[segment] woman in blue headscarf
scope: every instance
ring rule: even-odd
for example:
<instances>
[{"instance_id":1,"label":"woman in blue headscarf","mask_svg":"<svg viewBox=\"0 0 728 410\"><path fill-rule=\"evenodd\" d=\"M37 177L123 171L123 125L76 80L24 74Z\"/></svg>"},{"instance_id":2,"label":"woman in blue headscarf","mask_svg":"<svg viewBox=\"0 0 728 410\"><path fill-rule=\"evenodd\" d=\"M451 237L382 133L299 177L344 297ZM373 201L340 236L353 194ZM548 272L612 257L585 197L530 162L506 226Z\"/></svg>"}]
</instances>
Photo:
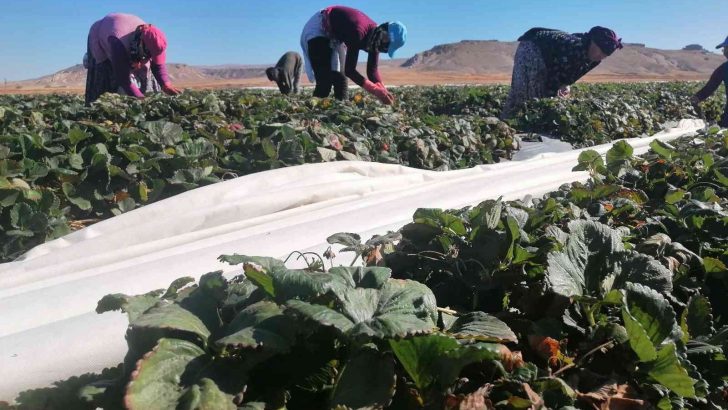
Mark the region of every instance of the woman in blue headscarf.
<instances>
[{"instance_id":1,"label":"woman in blue headscarf","mask_svg":"<svg viewBox=\"0 0 728 410\"><path fill-rule=\"evenodd\" d=\"M406 41L407 31L403 24L395 21L378 25L360 10L342 6L331 6L317 13L309 21L304 28L301 38L309 81L312 73L316 84L314 96L327 98L333 86L336 99L345 99L347 92L347 80L336 68L336 52L342 51L341 45L346 46L346 56L344 64L345 75L368 92L372 94L385 104L393 104L394 98L384 85L378 71L379 52L385 52L392 58L396 50L403 46ZM362 50L368 53L367 68L367 79L356 70L359 53Z\"/></svg>"}]
</instances>

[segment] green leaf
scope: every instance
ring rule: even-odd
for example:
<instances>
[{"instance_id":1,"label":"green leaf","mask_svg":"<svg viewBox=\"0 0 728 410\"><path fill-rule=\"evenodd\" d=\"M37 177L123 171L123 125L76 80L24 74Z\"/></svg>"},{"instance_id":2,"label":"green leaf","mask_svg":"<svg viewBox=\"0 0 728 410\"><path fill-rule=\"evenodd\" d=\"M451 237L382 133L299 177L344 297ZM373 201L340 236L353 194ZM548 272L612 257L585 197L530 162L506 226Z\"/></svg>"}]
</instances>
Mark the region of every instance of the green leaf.
<instances>
[{"instance_id":1,"label":"green leaf","mask_svg":"<svg viewBox=\"0 0 728 410\"><path fill-rule=\"evenodd\" d=\"M665 196L665 202L668 204L675 204L682 200L683 200L686 195L686 191L685 191L681 189L674 189L676 190L671 190L666 193Z\"/></svg>"},{"instance_id":2,"label":"green leaf","mask_svg":"<svg viewBox=\"0 0 728 410\"><path fill-rule=\"evenodd\" d=\"M694 339L700 337L709 337L714 333L712 312L710 302L705 296L699 295L693 295L688 302L688 304L681 317L681 327L687 336L686 339Z\"/></svg>"},{"instance_id":3,"label":"green leaf","mask_svg":"<svg viewBox=\"0 0 728 410\"><path fill-rule=\"evenodd\" d=\"M674 147L666 142L658 140L653 140L650 144L650 148L657 154L662 158L667 160L671 160L677 153Z\"/></svg>"},{"instance_id":4,"label":"green leaf","mask_svg":"<svg viewBox=\"0 0 728 410\"><path fill-rule=\"evenodd\" d=\"M161 291L157 290L143 295L133 296L129 296L122 294L110 294L103 297L98 303L95 311L99 314L111 311L120 310L127 314L130 322L136 320L140 315L154 306L159 302Z\"/></svg>"},{"instance_id":5,"label":"green leaf","mask_svg":"<svg viewBox=\"0 0 728 410\"><path fill-rule=\"evenodd\" d=\"M218 258L221 262L225 262L233 265L244 264L244 270L246 277L272 297L277 296L273 284L272 273L286 270L284 263L278 259L266 257L254 257L234 254L236 255L223 255Z\"/></svg>"},{"instance_id":6,"label":"green leaf","mask_svg":"<svg viewBox=\"0 0 728 410\"><path fill-rule=\"evenodd\" d=\"M124 400L125 406L131 410L137 409L144 410L156 410L177 409L178 401L183 394L184 387L180 384L183 374L190 371L189 367L205 355L204 351L195 344L180 339L161 339L153 351L137 362L136 369L132 374L131 379L126 388Z\"/></svg>"},{"instance_id":7,"label":"green leaf","mask_svg":"<svg viewBox=\"0 0 728 410\"><path fill-rule=\"evenodd\" d=\"M361 238L359 234L353 233L348 233L342 232L330 236L326 239L329 244L338 244L342 245L346 247L357 247L361 246Z\"/></svg>"},{"instance_id":8,"label":"green leaf","mask_svg":"<svg viewBox=\"0 0 728 410\"><path fill-rule=\"evenodd\" d=\"M117 204L119 209L122 213L125 213L134 210L136 207L136 202L131 198L125 198Z\"/></svg>"},{"instance_id":9,"label":"green leaf","mask_svg":"<svg viewBox=\"0 0 728 410\"><path fill-rule=\"evenodd\" d=\"M361 288L348 288L339 294L334 294L338 302L332 307L313 304L297 300L289 300L286 305L293 311L324 326L332 327L350 338L366 340L370 338L385 339L432 332L436 326L437 316L434 295L426 286L414 281L390 280L381 289Z\"/></svg>"},{"instance_id":10,"label":"green leaf","mask_svg":"<svg viewBox=\"0 0 728 410\"><path fill-rule=\"evenodd\" d=\"M246 308L239 313L226 328L226 335L215 342L218 347L226 349L261 349L269 354L278 354L288 352L294 344L301 327L296 319L288 315L284 315L282 310L276 303L268 301L261 301Z\"/></svg>"},{"instance_id":11,"label":"green leaf","mask_svg":"<svg viewBox=\"0 0 728 410\"><path fill-rule=\"evenodd\" d=\"M316 147L317 150L321 157L322 161L327 162L335 161L337 156L337 151L330 149L322 147Z\"/></svg>"},{"instance_id":12,"label":"green leaf","mask_svg":"<svg viewBox=\"0 0 728 410\"><path fill-rule=\"evenodd\" d=\"M390 346L402 365L420 390L426 389L436 383L442 388L448 388L457 378L464 367L472 363L488 360L502 360L504 353L509 352L503 345L490 343L479 343L461 346L454 338L439 334L425 335L406 339L389 341Z\"/></svg>"},{"instance_id":13,"label":"green leaf","mask_svg":"<svg viewBox=\"0 0 728 410\"><path fill-rule=\"evenodd\" d=\"M431 335L414 337L407 339L389 341L390 346L400 362L409 375L420 390L424 390L433 384L440 376L438 367L436 363L438 358L442 358L447 351L458 349L460 345L457 340L451 337L439 334L433 334Z\"/></svg>"},{"instance_id":14,"label":"green leaf","mask_svg":"<svg viewBox=\"0 0 728 410\"><path fill-rule=\"evenodd\" d=\"M276 159L278 155L277 148L270 138L263 138L261 141L263 151L268 158L272 159Z\"/></svg>"},{"instance_id":15,"label":"green leaf","mask_svg":"<svg viewBox=\"0 0 728 410\"><path fill-rule=\"evenodd\" d=\"M162 297L166 299L168 298L172 298L178 295L179 290L191 283L195 283L195 279L191 277L183 277L177 279L173 281L167 289Z\"/></svg>"},{"instance_id":16,"label":"green leaf","mask_svg":"<svg viewBox=\"0 0 728 410\"><path fill-rule=\"evenodd\" d=\"M0 189L0 209L4 207L10 207L14 205L16 201L20 194L20 191L13 189Z\"/></svg>"},{"instance_id":17,"label":"green leaf","mask_svg":"<svg viewBox=\"0 0 728 410\"><path fill-rule=\"evenodd\" d=\"M167 147L172 146L182 141L183 134L183 130L180 125L164 120L146 122L141 125L148 130L149 140L153 142Z\"/></svg>"},{"instance_id":18,"label":"green leaf","mask_svg":"<svg viewBox=\"0 0 728 410\"><path fill-rule=\"evenodd\" d=\"M331 282L341 282L344 286L362 288L381 289L387 282L391 276L391 269L382 267L366 267L360 266L358 267L336 267L329 270L327 274L332 275Z\"/></svg>"},{"instance_id":19,"label":"green leaf","mask_svg":"<svg viewBox=\"0 0 728 410\"><path fill-rule=\"evenodd\" d=\"M623 288L627 282L643 284L660 291L668 292L672 291L672 272L650 256L631 251L625 251L621 239L621 234L616 230L597 222L576 220L569 223L570 234L564 250L548 253L547 282L553 292L568 297L588 296L602 298L613 289Z\"/></svg>"},{"instance_id":20,"label":"green leaf","mask_svg":"<svg viewBox=\"0 0 728 410\"><path fill-rule=\"evenodd\" d=\"M625 141L617 141L607 152L606 157L607 167L612 174L618 175L623 168L629 165L629 162L633 157L634 148Z\"/></svg>"},{"instance_id":21,"label":"green leaf","mask_svg":"<svg viewBox=\"0 0 728 410\"><path fill-rule=\"evenodd\" d=\"M506 355L510 355L510 350L501 344L489 343L476 343L474 344L461 345L456 349L447 351L443 356L436 359L435 363L438 369L440 387L444 389L452 385L458 378L463 368L471 364L486 361L502 361Z\"/></svg>"},{"instance_id":22,"label":"green leaf","mask_svg":"<svg viewBox=\"0 0 728 410\"><path fill-rule=\"evenodd\" d=\"M208 156L214 156L216 152L215 146L208 140L201 138L195 138L197 139L182 142L176 146L176 151L179 156L183 157L196 159Z\"/></svg>"},{"instance_id":23,"label":"green leaf","mask_svg":"<svg viewBox=\"0 0 728 410\"><path fill-rule=\"evenodd\" d=\"M247 402L249 403L245 403L240 407L238 407L238 410L267 410L269 407L266 403L262 402Z\"/></svg>"},{"instance_id":24,"label":"green leaf","mask_svg":"<svg viewBox=\"0 0 728 410\"><path fill-rule=\"evenodd\" d=\"M625 292L625 307L630 314L644 329L649 339L655 347L660 345L670 336L673 340L677 339L675 332L679 332L676 320L676 315L669 303L661 294L643 285L628 283Z\"/></svg>"},{"instance_id":25,"label":"green leaf","mask_svg":"<svg viewBox=\"0 0 728 410\"><path fill-rule=\"evenodd\" d=\"M202 378L199 383L194 385L187 389L179 400L176 410L236 410L237 408L233 401L233 396L222 392L212 379Z\"/></svg>"},{"instance_id":26,"label":"green leaf","mask_svg":"<svg viewBox=\"0 0 728 410\"><path fill-rule=\"evenodd\" d=\"M505 222L506 234L508 246L505 257L505 261L512 261L514 257L515 248L517 244L521 237L521 231L518 223L516 219L511 216L507 216Z\"/></svg>"},{"instance_id":27,"label":"green leaf","mask_svg":"<svg viewBox=\"0 0 728 410\"><path fill-rule=\"evenodd\" d=\"M609 259L611 274L614 278L611 288L620 289L624 287L627 282L644 285L658 292L671 293L673 289L673 276L672 272L659 262L650 256L633 251L626 251L615 254ZM608 292L610 288L602 287Z\"/></svg>"},{"instance_id":28,"label":"green leaf","mask_svg":"<svg viewBox=\"0 0 728 410\"><path fill-rule=\"evenodd\" d=\"M724 187L728 187L728 176L721 172L716 168L713 168L713 172L715 176L717 181Z\"/></svg>"},{"instance_id":29,"label":"green leaf","mask_svg":"<svg viewBox=\"0 0 728 410\"><path fill-rule=\"evenodd\" d=\"M390 356L380 353L373 349L364 348L356 353L346 364L333 390L331 402L332 407L340 406L353 409L383 409L390 403L395 391L396 377L394 363Z\"/></svg>"},{"instance_id":30,"label":"green leaf","mask_svg":"<svg viewBox=\"0 0 728 410\"><path fill-rule=\"evenodd\" d=\"M715 274L720 273L724 273L728 272L728 268L721 260L714 258L708 257L703 258L703 263L706 273L711 273Z\"/></svg>"},{"instance_id":31,"label":"green leaf","mask_svg":"<svg viewBox=\"0 0 728 410\"><path fill-rule=\"evenodd\" d=\"M463 221L459 218L440 209L431 209L421 208L416 211L413 217L414 222L429 225L435 227L440 228L444 231L452 233L461 236L466 234L466 230Z\"/></svg>"},{"instance_id":32,"label":"green leaf","mask_svg":"<svg viewBox=\"0 0 728 410\"><path fill-rule=\"evenodd\" d=\"M569 239L563 251L548 253L547 282L553 292L567 297L580 296L600 292L601 283L607 274L606 269L608 259L611 255L624 249L619 232L597 222L576 220L569 223Z\"/></svg>"},{"instance_id":33,"label":"green leaf","mask_svg":"<svg viewBox=\"0 0 728 410\"><path fill-rule=\"evenodd\" d=\"M207 345L207 340L210 335L210 332L201 319L189 311L177 304L163 301L139 316L134 321L130 322L130 327L132 332L152 332L156 336L162 337L168 334L175 334L173 335L185 334L193 340L203 346Z\"/></svg>"},{"instance_id":34,"label":"green leaf","mask_svg":"<svg viewBox=\"0 0 728 410\"><path fill-rule=\"evenodd\" d=\"M470 219L475 226L481 225L490 230L495 230L499 224L503 210L503 204L500 198L494 201L492 200L485 201L481 203L471 211Z\"/></svg>"},{"instance_id":35,"label":"green leaf","mask_svg":"<svg viewBox=\"0 0 728 410\"><path fill-rule=\"evenodd\" d=\"M683 397L692 398L696 397L694 385L697 382L689 376L687 371L680 362L676 353L676 347L674 343L669 343L663 347L658 351L656 360L650 363L650 367L648 373L652 378L675 393Z\"/></svg>"},{"instance_id":36,"label":"green leaf","mask_svg":"<svg viewBox=\"0 0 728 410\"><path fill-rule=\"evenodd\" d=\"M561 410L565 410L566 406L573 405L575 400L577 399L577 392L563 380L557 377L553 378L549 378L541 379L532 384L543 397L545 404L548 408L557 408Z\"/></svg>"},{"instance_id":37,"label":"green leaf","mask_svg":"<svg viewBox=\"0 0 728 410\"><path fill-rule=\"evenodd\" d=\"M626 308L622 308L622 315L625 329L627 330L628 340L630 345L641 362L649 362L655 360L657 356L657 351L654 345L651 341L644 327L630 314Z\"/></svg>"},{"instance_id":38,"label":"green leaf","mask_svg":"<svg viewBox=\"0 0 728 410\"><path fill-rule=\"evenodd\" d=\"M518 339L511 329L503 322L495 317L483 312L470 312L458 318L447 331L449 333L456 338L461 339L472 339L482 341L506 343L507 342L517 343Z\"/></svg>"},{"instance_id":39,"label":"green leaf","mask_svg":"<svg viewBox=\"0 0 728 410\"><path fill-rule=\"evenodd\" d=\"M602 157L597 151L593 150L586 150L581 152L578 158L578 165L573 168L572 171L588 171L592 172L594 171L598 172L604 168L604 162Z\"/></svg>"},{"instance_id":40,"label":"green leaf","mask_svg":"<svg viewBox=\"0 0 728 410\"><path fill-rule=\"evenodd\" d=\"M82 210L90 210L92 207L91 202L88 200L77 196L76 189L71 183L64 182L62 185L63 192L68 200Z\"/></svg>"},{"instance_id":41,"label":"green leaf","mask_svg":"<svg viewBox=\"0 0 728 410\"><path fill-rule=\"evenodd\" d=\"M84 131L79 128L75 127L69 130L68 135L69 142L71 145L75 145L84 140L90 137L90 135Z\"/></svg>"},{"instance_id":42,"label":"green leaf","mask_svg":"<svg viewBox=\"0 0 728 410\"><path fill-rule=\"evenodd\" d=\"M313 272L298 270L277 270L272 273L271 278L277 299L282 303L293 298L304 300L315 298L330 292L336 295L344 294L349 288L366 288L381 289L392 274L389 268L375 267L338 267L325 272Z\"/></svg>"}]
</instances>

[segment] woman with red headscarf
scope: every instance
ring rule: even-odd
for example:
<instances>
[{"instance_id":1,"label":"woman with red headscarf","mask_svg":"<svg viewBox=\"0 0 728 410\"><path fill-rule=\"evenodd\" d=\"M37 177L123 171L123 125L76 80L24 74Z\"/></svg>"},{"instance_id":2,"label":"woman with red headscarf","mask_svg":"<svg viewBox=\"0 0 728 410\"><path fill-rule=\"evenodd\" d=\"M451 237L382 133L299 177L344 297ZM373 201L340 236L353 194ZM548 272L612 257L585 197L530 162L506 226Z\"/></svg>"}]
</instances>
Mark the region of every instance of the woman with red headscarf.
<instances>
[{"instance_id":1,"label":"woman with red headscarf","mask_svg":"<svg viewBox=\"0 0 728 410\"><path fill-rule=\"evenodd\" d=\"M165 64L167 43L165 34L157 27L146 23L138 17L130 14L114 13L106 16L92 25L88 37L88 53L83 65L88 69L85 96L86 104L90 104L106 92L117 92L143 99L146 91L158 91L160 87L166 94L175 95L181 92L171 84ZM150 71L154 78L150 78Z\"/></svg>"}]
</instances>

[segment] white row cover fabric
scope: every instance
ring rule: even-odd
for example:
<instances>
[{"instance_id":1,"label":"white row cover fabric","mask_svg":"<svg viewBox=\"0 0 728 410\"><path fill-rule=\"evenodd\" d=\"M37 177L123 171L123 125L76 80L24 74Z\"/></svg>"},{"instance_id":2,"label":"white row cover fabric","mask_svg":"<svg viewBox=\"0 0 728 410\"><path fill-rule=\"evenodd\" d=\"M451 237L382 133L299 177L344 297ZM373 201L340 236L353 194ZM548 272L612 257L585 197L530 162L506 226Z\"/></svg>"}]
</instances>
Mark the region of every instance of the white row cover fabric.
<instances>
[{"instance_id":1,"label":"white row cover fabric","mask_svg":"<svg viewBox=\"0 0 728 410\"><path fill-rule=\"evenodd\" d=\"M337 232L361 233L363 239L397 229L408 223L417 208L459 208L502 196L506 200L542 195L566 183L589 178L585 172L572 172L580 152L539 153L539 146L524 147L522 155L528 159L447 172L436 172L368 162L335 162L297 166L258 173L190 191L99 223L33 249L22 260L0 265L0 367L3 375L0 381L0 400L12 400L20 390L49 386L52 382L121 363L126 350L125 335L127 316L115 312L99 315L94 312L97 301L109 293L138 294L165 287L180 276L198 277L207 272L221 269L227 274L239 274L241 269L217 262L218 255L235 253L285 258L292 250L322 252L328 247L326 237ZM677 126L652 137L628 140L638 154L645 153L652 139L669 140L704 128L703 121L683 120ZM564 146L551 141L540 148L563 150ZM612 146L608 144L591 148L603 154ZM351 256L345 254L335 262L348 265Z\"/></svg>"}]
</instances>

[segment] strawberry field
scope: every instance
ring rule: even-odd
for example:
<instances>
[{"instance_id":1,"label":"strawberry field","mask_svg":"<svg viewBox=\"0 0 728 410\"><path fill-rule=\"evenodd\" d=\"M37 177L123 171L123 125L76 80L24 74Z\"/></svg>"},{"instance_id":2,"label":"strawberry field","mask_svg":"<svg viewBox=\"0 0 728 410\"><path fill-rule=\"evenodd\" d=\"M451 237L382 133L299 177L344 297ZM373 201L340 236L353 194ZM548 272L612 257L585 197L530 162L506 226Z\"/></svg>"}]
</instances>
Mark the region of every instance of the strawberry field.
<instances>
[{"instance_id":1,"label":"strawberry field","mask_svg":"<svg viewBox=\"0 0 728 410\"><path fill-rule=\"evenodd\" d=\"M399 164L422 169L443 170L465 168L509 158L521 142L515 131L549 133L580 147L619 139L657 132L664 122L703 115L711 122L719 118L721 101L711 99L698 114L687 100L698 85L686 83L633 85L595 85L578 87L574 99L535 101L508 125L496 119L507 92L505 87L466 87L405 88L398 91L398 102L393 108L383 107L358 94L351 103L301 98L285 98L269 92L242 91L190 92L177 98L153 97L141 102L110 95L88 109L77 96L0 96L0 261L11 261L38 244L63 236L73 230L197 187L255 172L306 163L342 160L360 160Z\"/></svg>"},{"instance_id":2,"label":"strawberry field","mask_svg":"<svg viewBox=\"0 0 728 410\"><path fill-rule=\"evenodd\" d=\"M239 269L236 277L211 271L198 281L183 277L165 289L141 295L110 294L98 302L97 313L121 309L129 318L127 357L121 366L59 383L56 388L25 392L18 397L18 408L178 408L309 409L318 408L577 409L718 409L728 407L728 305L724 296L728 291L728 135L716 128L670 143L655 141L646 155L635 156L629 143L617 142L603 159L594 151L584 151L574 169L590 172L590 182L569 184L541 198L524 202L485 198L480 205L457 210L421 209L399 230L364 239L353 233L333 233L328 239L333 248L322 255L307 255L307 269L288 268L285 261L257 256L223 255L219 259ZM507 124L496 119L507 90L502 87L398 89L395 107L383 107L360 95L343 105L329 100L287 99L265 92L237 91L186 93L175 99L153 97L141 103L111 96L86 109L77 97L1 97L0 102L0 230L3 260L10 261L36 245L76 229L197 187L254 172L312 162L358 159L436 170L458 169L507 160L532 131L551 134L580 147L657 132L667 121L700 116L715 121L723 104L713 100L696 112L687 101L696 84L580 85L571 99L535 101Z\"/></svg>"}]
</instances>

